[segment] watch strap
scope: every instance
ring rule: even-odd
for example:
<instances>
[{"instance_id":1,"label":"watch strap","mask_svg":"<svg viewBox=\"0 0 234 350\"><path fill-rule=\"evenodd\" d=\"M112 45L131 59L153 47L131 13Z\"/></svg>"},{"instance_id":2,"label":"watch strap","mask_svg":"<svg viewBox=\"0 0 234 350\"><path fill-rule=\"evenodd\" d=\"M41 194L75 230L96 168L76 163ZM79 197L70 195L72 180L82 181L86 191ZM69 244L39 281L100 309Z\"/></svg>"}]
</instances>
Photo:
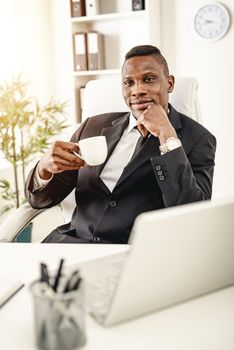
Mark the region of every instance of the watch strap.
<instances>
[{"instance_id":1,"label":"watch strap","mask_svg":"<svg viewBox=\"0 0 234 350\"><path fill-rule=\"evenodd\" d=\"M180 139L176 137L169 137L164 144L160 145L159 148L161 155L162 155L171 151L181 146L182 145Z\"/></svg>"}]
</instances>

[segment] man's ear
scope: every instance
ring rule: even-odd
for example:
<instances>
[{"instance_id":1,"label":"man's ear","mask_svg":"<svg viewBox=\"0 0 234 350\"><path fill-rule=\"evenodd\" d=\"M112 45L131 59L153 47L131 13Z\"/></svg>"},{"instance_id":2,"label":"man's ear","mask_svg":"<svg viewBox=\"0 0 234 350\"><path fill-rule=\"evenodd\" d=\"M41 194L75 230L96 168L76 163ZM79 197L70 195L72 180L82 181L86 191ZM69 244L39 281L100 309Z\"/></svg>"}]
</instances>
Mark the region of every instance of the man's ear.
<instances>
[{"instance_id":1,"label":"man's ear","mask_svg":"<svg viewBox=\"0 0 234 350\"><path fill-rule=\"evenodd\" d=\"M169 75L167 79L168 81L168 93L171 93L173 91L175 82L175 77L173 75Z\"/></svg>"}]
</instances>

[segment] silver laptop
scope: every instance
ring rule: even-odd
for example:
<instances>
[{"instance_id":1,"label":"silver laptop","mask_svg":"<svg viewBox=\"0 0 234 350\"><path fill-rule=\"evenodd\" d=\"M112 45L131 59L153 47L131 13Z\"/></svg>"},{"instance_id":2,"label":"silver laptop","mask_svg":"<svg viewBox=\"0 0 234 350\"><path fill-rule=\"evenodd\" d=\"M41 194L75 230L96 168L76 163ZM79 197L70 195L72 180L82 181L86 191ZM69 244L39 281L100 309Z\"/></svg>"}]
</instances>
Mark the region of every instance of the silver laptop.
<instances>
[{"instance_id":1,"label":"silver laptop","mask_svg":"<svg viewBox=\"0 0 234 350\"><path fill-rule=\"evenodd\" d=\"M87 299L89 311L99 323L109 326L179 303L234 283L234 197L201 202L145 213L138 216L134 224L130 239L131 244L127 253L117 254L107 257L90 261L79 265L82 274L87 284Z\"/></svg>"}]
</instances>

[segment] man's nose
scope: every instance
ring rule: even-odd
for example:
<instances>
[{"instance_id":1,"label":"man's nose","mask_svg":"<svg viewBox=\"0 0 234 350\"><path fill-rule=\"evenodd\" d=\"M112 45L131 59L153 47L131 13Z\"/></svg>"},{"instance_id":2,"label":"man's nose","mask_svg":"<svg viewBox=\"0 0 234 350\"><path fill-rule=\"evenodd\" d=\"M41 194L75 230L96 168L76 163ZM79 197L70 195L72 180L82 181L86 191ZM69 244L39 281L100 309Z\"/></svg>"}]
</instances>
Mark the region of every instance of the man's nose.
<instances>
[{"instance_id":1,"label":"man's nose","mask_svg":"<svg viewBox=\"0 0 234 350\"><path fill-rule=\"evenodd\" d=\"M143 95L147 93L145 89L144 84L143 84L140 82L136 82L132 87L131 95L134 96L139 96Z\"/></svg>"}]
</instances>

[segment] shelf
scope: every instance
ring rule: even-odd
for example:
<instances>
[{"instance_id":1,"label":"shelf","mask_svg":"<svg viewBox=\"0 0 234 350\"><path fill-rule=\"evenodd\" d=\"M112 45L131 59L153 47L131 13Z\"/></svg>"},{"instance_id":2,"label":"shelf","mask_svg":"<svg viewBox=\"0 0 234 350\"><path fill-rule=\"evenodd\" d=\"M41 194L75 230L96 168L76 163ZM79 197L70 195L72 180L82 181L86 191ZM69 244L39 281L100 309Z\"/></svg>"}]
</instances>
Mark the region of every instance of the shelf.
<instances>
[{"instance_id":1,"label":"shelf","mask_svg":"<svg viewBox=\"0 0 234 350\"><path fill-rule=\"evenodd\" d=\"M141 16L146 14L146 10L141 10L139 11L122 12L116 13L104 14L93 16L84 16L71 18L71 22L74 23L86 23L95 21L103 21L115 19L128 18Z\"/></svg>"},{"instance_id":2,"label":"shelf","mask_svg":"<svg viewBox=\"0 0 234 350\"><path fill-rule=\"evenodd\" d=\"M104 70L100 70L84 71L76 71L73 73L74 77L87 76L103 75L120 74L120 69L108 69Z\"/></svg>"}]
</instances>

